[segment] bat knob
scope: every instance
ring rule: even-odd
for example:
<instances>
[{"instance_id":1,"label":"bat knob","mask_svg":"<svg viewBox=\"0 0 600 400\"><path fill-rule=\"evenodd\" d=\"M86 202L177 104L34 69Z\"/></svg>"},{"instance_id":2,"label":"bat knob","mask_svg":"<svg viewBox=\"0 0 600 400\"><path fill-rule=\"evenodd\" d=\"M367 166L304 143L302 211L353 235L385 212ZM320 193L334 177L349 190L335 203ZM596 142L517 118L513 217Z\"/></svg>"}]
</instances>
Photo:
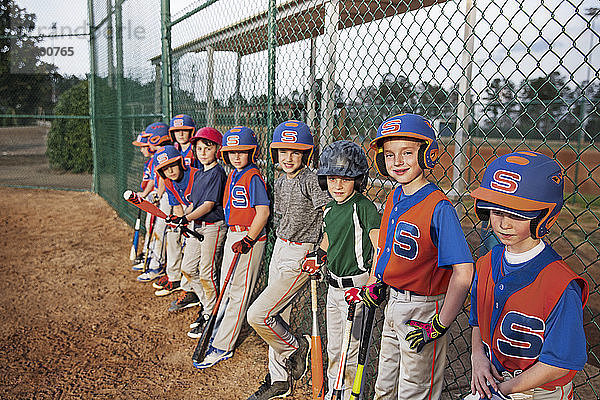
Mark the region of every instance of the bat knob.
<instances>
[{"instance_id":1,"label":"bat knob","mask_svg":"<svg viewBox=\"0 0 600 400\"><path fill-rule=\"evenodd\" d=\"M131 190L127 190L123 193L123 197L125 200L129 200L131 197L133 193L133 191Z\"/></svg>"}]
</instances>

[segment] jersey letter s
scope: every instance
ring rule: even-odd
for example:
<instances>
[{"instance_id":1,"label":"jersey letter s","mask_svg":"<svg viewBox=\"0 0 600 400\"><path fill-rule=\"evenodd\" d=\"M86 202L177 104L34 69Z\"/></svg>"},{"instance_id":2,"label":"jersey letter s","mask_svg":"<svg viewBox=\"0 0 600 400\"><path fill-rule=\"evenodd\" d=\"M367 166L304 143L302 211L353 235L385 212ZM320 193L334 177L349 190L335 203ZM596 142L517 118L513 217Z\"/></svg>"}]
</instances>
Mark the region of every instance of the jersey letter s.
<instances>
[{"instance_id":1,"label":"jersey letter s","mask_svg":"<svg viewBox=\"0 0 600 400\"><path fill-rule=\"evenodd\" d=\"M415 239L420 237L420 233L417 226L403 221L399 221L396 226L394 236L393 251L398 256L410 260L414 260L418 254L418 243Z\"/></svg>"},{"instance_id":2,"label":"jersey letter s","mask_svg":"<svg viewBox=\"0 0 600 400\"><path fill-rule=\"evenodd\" d=\"M234 186L231 192L231 205L236 208L247 208L249 204L246 188L242 186Z\"/></svg>"},{"instance_id":3,"label":"jersey letter s","mask_svg":"<svg viewBox=\"0 0 600 400\"><path fill-rule=\"evenodd\" d=\"M523 314L515 311L511 311L506 314L501 321L499 338L497 339L497 343L499 351L506 356L525 359L537 359L541 351L543 343L543 334L545 329L545 325L544 321L536 317Z\"/></svg>"}]
</instances>

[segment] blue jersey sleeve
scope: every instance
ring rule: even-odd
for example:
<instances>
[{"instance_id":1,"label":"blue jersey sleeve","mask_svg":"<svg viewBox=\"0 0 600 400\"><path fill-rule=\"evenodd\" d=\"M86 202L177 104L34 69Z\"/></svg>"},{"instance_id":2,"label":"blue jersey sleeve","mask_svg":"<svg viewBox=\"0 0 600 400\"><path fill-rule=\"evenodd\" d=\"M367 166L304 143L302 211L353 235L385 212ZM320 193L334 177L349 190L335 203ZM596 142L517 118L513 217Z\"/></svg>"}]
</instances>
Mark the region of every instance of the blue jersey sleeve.
<instances>
[{"instance_id":1,"label":"blue jersey sleeve","mask_svg":"<svg viewBox=\"0 0 600 400\"><path fill-rule=\"evenodd\" d=\"M270 202L264 182L260 178L260 177L256 175L251 178L249 190L250 204L252 208L258 205L270 205Z\"/></svg>"},{"instance_id":2,"label":"blue jersey sleeve","mask_svg":"<svg viewBox=\"0 0 600 400\"><path fill-rule=\"evenodd\" d=\"M539 359L543 363L562 368L573 370L582 370L587 361L586 342L583 326L583 310L581 296L581 289L575 281L571 281L564 292L549 316L546 325L544 341Z\"/></svg>"},{"instance_id":3,"label":"blue jersey sleeve","mask_svg":"<svg viewBox=\"0 0 600 400\"><path fill-rule=\"evenodd\" d=\"M477 281L478 277L477 275L477 271L474 272L474 277L471 290L470 302L470 306L469 325L474 327L478 326L477 305Z\"/></svg>"},{"instance_id":4,"label":"blue jersey sleeve","mask_svg":"<svg viewBox=\"0 0 600 400\"><path fill-rule=\"evenodd\" d=\"M438 247L438 266L443 267L463 263L473 263L472 255L468 246L455 209L450 202L443 200L436 205L432 218L431 235L433 242Z\"/></svg>"},{"instance_id":5,"label":"blue jersey sleeve","mask_svg":"<svg viewBox=\"0 0 600 400\"><path fill-rule=\"evenodd\" d=\"M167 187L164 189L166 189L165 191L167 194L170 207L171 206L176 206L181 204L179 202L171 190Z\"/></svg>"}]
</instances>

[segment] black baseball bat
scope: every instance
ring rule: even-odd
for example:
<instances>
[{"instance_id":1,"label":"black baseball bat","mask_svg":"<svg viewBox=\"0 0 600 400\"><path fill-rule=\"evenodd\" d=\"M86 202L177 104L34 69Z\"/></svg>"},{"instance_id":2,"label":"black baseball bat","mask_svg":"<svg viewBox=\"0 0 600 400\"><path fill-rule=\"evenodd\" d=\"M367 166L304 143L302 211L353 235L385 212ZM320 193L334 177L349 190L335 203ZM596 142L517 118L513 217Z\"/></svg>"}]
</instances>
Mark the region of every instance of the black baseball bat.
<instances>
[{"instance_id":1,"label":"black baseball bat","mask_svg":"<svg viewBox=\"0 0 600 400\"><path fill-rule=\"evenodd\" d=\"M196 367L201 363L208 348L208 344L212 335L220 305L228 284L236 268L241 253L235 253L233 260L225 278L219 295L208 320L206 323L205 327L192 356L193 365Z\"/></svg>"},{"instance_id":2,"label":"black baseball bat","mask_svg":"<svg viewBox=\"0 0 600 400\"><path fill-rule=\"evenodd\" d=\"M358 359L358 364L350 398L350 400L358 400L361 392L363 374L369 348L369 344L375 315L376 307L368 307L367 317L361 337Z\"/></svg>"}]
</instances>

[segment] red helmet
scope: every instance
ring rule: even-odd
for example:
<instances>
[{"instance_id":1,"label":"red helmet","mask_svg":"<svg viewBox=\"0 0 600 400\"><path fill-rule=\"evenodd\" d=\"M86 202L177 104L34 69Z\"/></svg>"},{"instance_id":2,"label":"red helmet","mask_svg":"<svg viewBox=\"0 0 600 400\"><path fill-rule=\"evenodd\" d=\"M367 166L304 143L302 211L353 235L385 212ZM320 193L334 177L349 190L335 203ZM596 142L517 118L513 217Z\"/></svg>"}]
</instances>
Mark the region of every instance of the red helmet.
<instances>
[{"instance_id":1,"label":"red helmet","mask_svg":"<svg viewBox=\"0 0 600 400\"><path fill-rule=\"evenodd\" d=\"M192 146L196 146L196 143L201 139L205 139L210 141L214 143L220 147L222 142L223 135L216 129L211 127L203 127L197 131L191 139L190 137L190 142ZM221 157L220 156L220 148L217 152L217 158Z\"/></svg>"}]
</instances>

